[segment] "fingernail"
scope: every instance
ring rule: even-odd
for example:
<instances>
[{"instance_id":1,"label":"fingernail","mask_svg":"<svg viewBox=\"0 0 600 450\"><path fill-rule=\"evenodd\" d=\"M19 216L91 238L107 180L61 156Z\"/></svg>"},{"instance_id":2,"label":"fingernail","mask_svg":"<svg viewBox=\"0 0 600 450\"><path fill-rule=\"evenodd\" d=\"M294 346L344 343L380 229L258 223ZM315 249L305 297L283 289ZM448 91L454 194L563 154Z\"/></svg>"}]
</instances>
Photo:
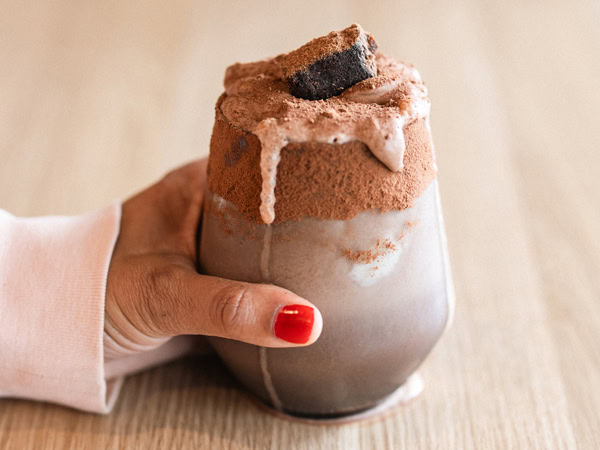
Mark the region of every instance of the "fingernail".
<instances>
[{"instance_id":1,"label":"fingernail","mask_svg":"<svg viewBox=\"0 0 600 450\"><path fill-rule=\"evenodd\" d=\"M274 333L279 338L292 343L301 344L308 342L313 328L314 320L314 309L309 306L296 304L294 305L288 305L281 308L276 318L274 326Z\"/></svg>"}]
</instances>

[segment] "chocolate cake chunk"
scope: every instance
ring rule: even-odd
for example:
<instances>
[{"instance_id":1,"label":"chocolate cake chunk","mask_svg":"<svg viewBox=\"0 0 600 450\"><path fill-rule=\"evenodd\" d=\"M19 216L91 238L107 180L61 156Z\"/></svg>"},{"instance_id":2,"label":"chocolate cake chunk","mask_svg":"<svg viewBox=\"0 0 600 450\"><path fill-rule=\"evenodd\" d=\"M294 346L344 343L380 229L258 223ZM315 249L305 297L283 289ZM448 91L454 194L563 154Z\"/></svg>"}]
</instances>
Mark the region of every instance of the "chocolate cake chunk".
<instances>
[{"instance_id":1,"label":"chocolate cake chunk","mask_svg":"<svg viewBox=\"0 0 600 450\"><path fill-rule=\"evenodd\" d=\"M296 97L311 100L319 100L326 99L339 94L344 90L363 80L377 75L375 56L377 45L373 37L362 29L360 25L355 24L341 31L332 32L325 36L314 39L296 50L279 57L279 64L288 83L290 93Z\"/></svg>"}]
</instances>

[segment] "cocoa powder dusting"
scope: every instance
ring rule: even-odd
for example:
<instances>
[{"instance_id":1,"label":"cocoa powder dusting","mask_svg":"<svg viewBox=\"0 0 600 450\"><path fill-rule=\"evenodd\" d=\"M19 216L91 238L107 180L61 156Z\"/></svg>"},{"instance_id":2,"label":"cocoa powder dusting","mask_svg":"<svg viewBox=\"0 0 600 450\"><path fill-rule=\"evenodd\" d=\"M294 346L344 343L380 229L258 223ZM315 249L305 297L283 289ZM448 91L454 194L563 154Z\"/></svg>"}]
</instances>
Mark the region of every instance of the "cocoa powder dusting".
<instances>
[{"instance_id":1,"label":"cocoa powder dusting","mask_svg":"<svg viewBox=\"0 0 600 450\"><path fill-rule=\"evenodd\" d=\"M388 239L382 241L378 239L376 243L375 249L361 250L344 249L342 252L344 256L352 262L364 264L369 264L381 257L391 252L396 251L397 247L395 243ZM373 269L377 270L378 266Z\"/></svg>"},{"instance_id":2,"label":"cocoa powder dusting","mask_svg":"<svg viewBox=\"0 0 600 450\"><path fill-rule=\"evenodd\" d=\"M287 54L278 56L278 62L286 68L286 73L292 73L305 68L317 60L322 58L327 55L338 52L342 52L350 47L356 42L363 31L359 25L355 24L341 31L334 31L325 36L319 37L314 39L297 49ZM369 40L373 40L372 36L368 35Z\"/></svg>"},{"instance_id":3,"label":"cocoa powder dusting","mask_svg":"<svg viewBox=\"0 0 600 450\"><path fill-rule=\"evenodd\" d=\"M261 173L261 141L252 131L266 120L275 120L290 126L325 131L331 135L331 141L306 140L289 143L281 149L280 160L274 171L274 224L309 217L324 219L347 220L366 210L390 211L408 209L435 177L432 143L428 125L428 103L425 87L413 66L399 62L377 53L378 76L358 83L338 96L326 100L308 101L291 96L276 58L245 64L235 64L227 69L225 80L225 93L217 100L215 121L210 147L208 183L211 191L235 205L246 219L254 223L263 223L260 212L263 177ZM382 132L374 123L392 123L387 120L399 117L409 108L412 119L403 122L403 166L399 171L390 170L363 141L367 138L387 140L389 131ZM348 135L359 120L372 128L361 140L338 140L338 136ZM341 36L339 45L348 45ZM424 111L415 111L419 107L425 107Z\"/></svg>"},{"instance_id":4,"label":"cocoa powder dusting","mask_svg":"<svg viewBox=\"0 0 600 450\"><path fill-rule=\"evenodd\" d=\"M312 142L288 144L282 151L277 173L275 215L275 223L307 217L326 219L349 220L364 211L375 209L385 212L392 210L402 210L410 207L436 176L433 164L431 137L425 120L415 120L404 128L406 147L403 170L396 172L389 171L370 151L367 146L357 140L342 144L327 144ZM219 106L225 94L217 101L216 116L210 147L208 183L212 191L237 206L246 218L255 223L262 223L259 210L261 185L260 160L261 144L256 136L230 123L223 115ZM232 149L244 141L248 144L243 151L234 150L235 158L231 157Z\"/></svg>"}]
</instances>

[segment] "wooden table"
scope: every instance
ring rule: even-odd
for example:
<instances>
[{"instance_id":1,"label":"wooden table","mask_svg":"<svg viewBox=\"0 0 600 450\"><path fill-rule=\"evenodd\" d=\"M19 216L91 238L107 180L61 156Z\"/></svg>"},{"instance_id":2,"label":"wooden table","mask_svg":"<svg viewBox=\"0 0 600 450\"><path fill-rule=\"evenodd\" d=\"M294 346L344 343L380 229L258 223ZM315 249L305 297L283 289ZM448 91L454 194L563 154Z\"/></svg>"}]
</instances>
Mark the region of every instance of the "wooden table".
<instances>
[{"instance_id":1,"label":"wooden table","mask_svg":"<svg viewBox=\"0 0 600 450\"><path fill-rule=\"evenodd\" d=\"M189 359L129 377L113 414L103 417L56 406L17 400L0 400L0 448L246 448L250 449L501 448L600 448L600 125L600 4L596 2L535 1L395 2L322 1L284 2L196 2L192 0L133 2L53 1L21 3L0 0L0 207L19 215L74 214L97 208L114 199L130 195L176 165L207 153L215 103L226 65L237 60L248 61L294 48L310 38L357 21L375 34L383 51L417 64L429 86L433 107L432 124L438 152L441 188L457 295L456 323L422 367L427 389L417 401L371 422L332 427L306 425L280 420L256 409L215 359Z\"/></svg>"}]
</instances>

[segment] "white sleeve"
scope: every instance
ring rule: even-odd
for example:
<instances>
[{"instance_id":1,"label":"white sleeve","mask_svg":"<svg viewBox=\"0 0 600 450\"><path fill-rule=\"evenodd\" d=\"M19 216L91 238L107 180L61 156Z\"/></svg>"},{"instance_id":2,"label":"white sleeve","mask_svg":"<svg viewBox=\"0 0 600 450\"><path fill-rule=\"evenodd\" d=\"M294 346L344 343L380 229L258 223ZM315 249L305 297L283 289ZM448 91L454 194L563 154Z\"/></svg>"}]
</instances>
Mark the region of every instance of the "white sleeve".
<instances>
[{"instance_id":1,"label":"white sleeve","mask_svg":"<svg viewBox=\"0 0 600 450\"><path fill-rule=\"evenodd\" d=\"M104 338L105 294L108 271L112 253L119 233L121 210L120 202L96 212L76 217L18 218L0 210L0 397L16 397L53 402L92 412L107 413L112 408L123 380L121 376L176 357L190 350L191 342L185 337L173 339L152 352L121 356L115 355L105 362Z\"/></svg>"}]
</instances>

